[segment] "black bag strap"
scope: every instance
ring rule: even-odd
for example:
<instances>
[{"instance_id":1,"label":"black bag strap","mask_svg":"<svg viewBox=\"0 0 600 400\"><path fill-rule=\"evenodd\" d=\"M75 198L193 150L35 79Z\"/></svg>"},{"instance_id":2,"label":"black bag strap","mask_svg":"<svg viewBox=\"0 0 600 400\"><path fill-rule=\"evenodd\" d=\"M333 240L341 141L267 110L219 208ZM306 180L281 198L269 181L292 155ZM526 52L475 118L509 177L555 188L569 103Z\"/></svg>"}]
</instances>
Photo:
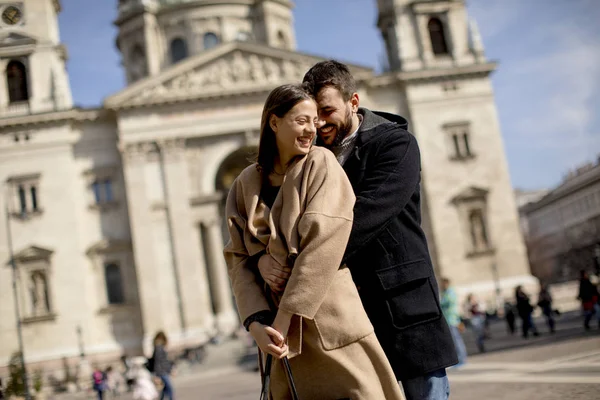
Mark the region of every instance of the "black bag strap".
<instances>
[{"instance_id":1,"label":"black bag strap","mask_svg":"<svg viewBox=\"0 0 600 400\"><path fill-rule=\"evenodd\" d=\"M262 378L262 384L260 400L269 400L270 374L273 361L273 356L269 354L266 358L264 369L264 371L262 367L262 353L259 348L259 359L260 367ZM290 365L289 360L286 356L281 360L284 366L284 370L288 382L288 386L293 400L300 400L297 392Z\"/></svg>"}]
</instances>

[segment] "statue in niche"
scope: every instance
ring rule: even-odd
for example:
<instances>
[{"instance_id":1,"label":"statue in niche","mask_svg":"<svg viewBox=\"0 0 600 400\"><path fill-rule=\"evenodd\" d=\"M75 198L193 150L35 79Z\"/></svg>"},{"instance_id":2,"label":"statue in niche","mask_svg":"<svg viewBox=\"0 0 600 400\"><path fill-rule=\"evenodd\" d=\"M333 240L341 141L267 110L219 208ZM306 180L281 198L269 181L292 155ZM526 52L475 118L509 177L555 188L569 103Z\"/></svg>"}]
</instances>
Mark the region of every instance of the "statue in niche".
<instances>
[{"instance_id":1,"label":"statue in niche","mask_svg":"<svg viewBox=\"0 0 600 400\"><path fill-rule=\"evenodd\" d=\"M37 271L31 274L31 282L30 289L32 305L32 314L35 316L45 315L50 311L49 308L47 281L44 273L40 271Z\"/></svg>"},{"instance_id":2,"label":"statue in niche","mask_svg":"<svg viewBox=\"0 0 600 400\"><path fill-rule=\"evenodd\" d=\"M485 224L481 210L472 210L469 215L470 229L473 249L477 251L486 250L489 246Z\"/></svg>"}]
</instances>

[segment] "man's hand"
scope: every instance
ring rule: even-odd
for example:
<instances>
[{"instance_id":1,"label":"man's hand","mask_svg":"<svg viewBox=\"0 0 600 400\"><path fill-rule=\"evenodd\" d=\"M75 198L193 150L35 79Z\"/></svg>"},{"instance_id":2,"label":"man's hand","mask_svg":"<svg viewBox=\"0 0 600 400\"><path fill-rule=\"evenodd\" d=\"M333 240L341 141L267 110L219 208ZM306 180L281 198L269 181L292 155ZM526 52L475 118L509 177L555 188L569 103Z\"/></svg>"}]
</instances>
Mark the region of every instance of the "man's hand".
<instances>
[{"instance_id":1,"label":"man's hand","mask_svg":"<svg viewBox=\"0 0 600 400\"><path fill-rule=\"evenodd\" d=\"M279 293L283 292L283 291L291 273L291 268L282 266L268 254L263 254L258 261L258 269L263 279L274 292Z\"/></svg>"}]
</instances>

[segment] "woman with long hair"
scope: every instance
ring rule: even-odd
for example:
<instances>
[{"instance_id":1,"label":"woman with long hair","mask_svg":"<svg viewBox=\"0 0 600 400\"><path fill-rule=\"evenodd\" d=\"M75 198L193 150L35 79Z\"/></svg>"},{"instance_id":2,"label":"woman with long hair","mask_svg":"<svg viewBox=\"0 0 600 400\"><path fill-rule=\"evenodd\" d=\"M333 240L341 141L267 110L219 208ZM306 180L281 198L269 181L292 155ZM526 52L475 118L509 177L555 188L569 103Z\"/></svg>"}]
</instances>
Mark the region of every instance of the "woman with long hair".
<instances>
[{"instance_id":1,"label":"woman with long hair","mask_svg":"<svg viewBox=\"0 0 600 400\"><path fill-rule=\"evenodd\" d=\"M284 85L273 90L265 103L261 121L261 133L257 162L244 170L233 184L227 200L226 211L230 239L224 251L240 317L256 342L261 351L278 359L288 356L299 397L306 399L404 399L399 386L365 312L348 268L341 263L352 225L354 198L353 190L342 168L329 150L312 145L318 119L316 102L302 87L297 85ZM256 267L256 259L266 251L281 264L291 268L290 278L283 293L272 293L261 279ZM288 385L281 362L274 362L271 377L270 391L273 399L289 399Z\"/></svg>"},{"instance_id":2,"label":"woman with long hair","mask_svg":"<svg viewBox=\"0 0 600 400\"><path fill-rule=\"evenodd\" d=\"M162 381L163 385L162 393L159 400L163 400L166 396L169 400L174 400L174 393L170 377L172 371L173 363L168 358L166 348L168 344L168 340L166 334L160 330L155 336L153 341L154 349L152 360L152 372Z\"/></svg>"}]
</instances>

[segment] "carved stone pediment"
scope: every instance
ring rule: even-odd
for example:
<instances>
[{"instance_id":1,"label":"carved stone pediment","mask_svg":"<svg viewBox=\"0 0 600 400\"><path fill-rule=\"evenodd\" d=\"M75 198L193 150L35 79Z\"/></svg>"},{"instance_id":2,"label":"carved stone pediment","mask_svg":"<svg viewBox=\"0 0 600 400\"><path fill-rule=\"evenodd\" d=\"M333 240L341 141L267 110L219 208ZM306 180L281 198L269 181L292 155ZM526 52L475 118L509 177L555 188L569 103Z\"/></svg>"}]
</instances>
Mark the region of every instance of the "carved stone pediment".
<instances>
[{"instance_id":1,"label":"carved stone pediment","mask_svg":"<svg viewBox=\"0 0 600 400\"><path fill-rule=\"evenodd\" d=\"M36 39L26 35L14 32L12 32L4 35L0 35L0 47L9 47L16 46L31 45L37 43Z\"/></svg>"},{"instance_id":2,"label":"carved stone pediment","mask_svg":"<svg viewBox=\"0 0 600 400\"><path fill-rule=\"evenodd\" d=\"M48 260L53 253L53 251L48 249L33 245L31 245L15 254L14 257L15 261L23 263L26 262L42 260Z\"/></svg>"},{"instance_id":3,"label":"carved stone pediment","mask_svg":"<svg viewBox=\"0 0 600 400\"><path fill-rule=\"evenodd\" d=\"M220 96L230 96L266 90L281 84L301 81L307 70L316 63L325 59L285 50L276 49L261 45L242 42L235 42L222 45L212 50L194 57L177 65L155 77L148 78L107 99L105 103L110 108L117 108ZM350 66L358 77L372 74L372 70L364 67Z\"/></svg>"},{"instance_id":4,"label":"carved stone pediment","mask_svg":"<svg viewBox=\"0 0 600 400\"><path fill-rule=\"evenodd\" d=\"M456 204L459 203L474 200L481 200L485 199L488 193L487 189L472 186L465 189L458 194L452 198L451 202Z\"/></svg>"}]
</instances>

